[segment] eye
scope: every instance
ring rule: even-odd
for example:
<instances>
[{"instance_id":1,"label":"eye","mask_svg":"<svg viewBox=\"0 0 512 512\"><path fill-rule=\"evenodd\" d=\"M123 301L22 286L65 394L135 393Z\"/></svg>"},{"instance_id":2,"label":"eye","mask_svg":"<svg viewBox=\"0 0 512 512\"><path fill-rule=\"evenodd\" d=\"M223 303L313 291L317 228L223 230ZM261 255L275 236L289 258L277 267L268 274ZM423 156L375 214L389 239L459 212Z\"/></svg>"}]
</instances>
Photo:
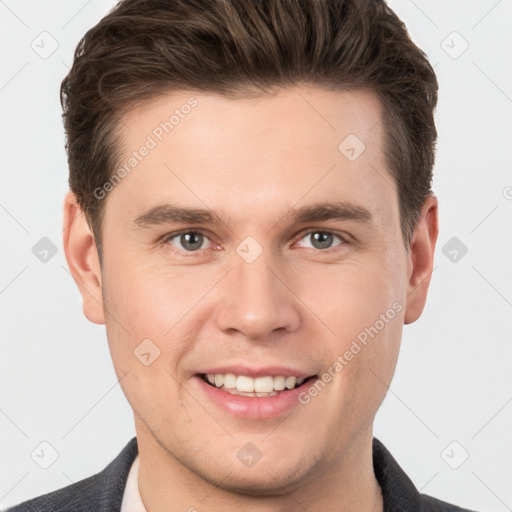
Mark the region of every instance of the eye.
<instances>
[{"instance_id":1,"label":"eye","mask_svg":"<svg viewBox=\"0 0 512 512\"><path fill-rule=\"evenodd\" d=\"M308 239L309 238L311 242L309 246L307 245L305 246L317 250L321 250L325 252L329 252L328 249L333 249L338 246L346 243L346 240L342 237L333 233L328 231L316 230L311 230L304 235L300 240ZM342 243L337 244L334 248L332 246L334 240L337 239Z\"/></svg>"},{"instance_id":2,"label":"eye","mask_svg":"<svg viewBox=\"0 0 512 512\"><path fill-rule=\"evenodd\" d=\"M200 232L196 231L181 231L183 232L174 233L169 235L164 239L164 243L172 246L184 252L195 252L207 248L204 244L210 239Z\"/></svg>"},{"instance_id":3,"label":"eye","mask_svg":"<svg viewBox=\"0 0 512 512\"><path fill-rule=\"evenodd\" d=\"M191 230L172 233L164 238L163 243L170 245L178 250L179 252L191 254L206 249L215 247L207 236L200 232ZM325 231L316 229L305 233L299 241L310 239L309 246L307 243L303 246L324 252L329 252L337 247L346 243L346 240L341 236L329 231ZM333 244L337 239L339 243L333 246ZM210 241L210 246L207 245Z\"/></svg>"}]
</instances>

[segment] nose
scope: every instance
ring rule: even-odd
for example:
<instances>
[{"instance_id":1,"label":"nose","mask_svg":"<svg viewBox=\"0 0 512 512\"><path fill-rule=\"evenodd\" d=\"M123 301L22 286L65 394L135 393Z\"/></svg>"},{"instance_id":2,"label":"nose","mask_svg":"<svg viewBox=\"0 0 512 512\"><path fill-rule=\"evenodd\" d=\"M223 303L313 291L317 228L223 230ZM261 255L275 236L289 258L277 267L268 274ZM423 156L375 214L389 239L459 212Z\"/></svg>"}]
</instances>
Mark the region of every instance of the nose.
<instances>
[{"instance_id":1,"label":"nose","mask_svg":"<svg viewBox=\"0 0 512 512\"><path fill-rule=\"evenodd\" d=\"M257 260L249 263L235 255L234 262L234 267L224 279L218 307L216 311L216 322L219 329L230 334L238 333L253 341L263 341L270 338L279 331L283 334L287 332L294 332L299 328L301 321L299 305L300 301L293 293L293 283L288 283L286 277L269 258L264 251Z\"/></svg>"}]
</instances>

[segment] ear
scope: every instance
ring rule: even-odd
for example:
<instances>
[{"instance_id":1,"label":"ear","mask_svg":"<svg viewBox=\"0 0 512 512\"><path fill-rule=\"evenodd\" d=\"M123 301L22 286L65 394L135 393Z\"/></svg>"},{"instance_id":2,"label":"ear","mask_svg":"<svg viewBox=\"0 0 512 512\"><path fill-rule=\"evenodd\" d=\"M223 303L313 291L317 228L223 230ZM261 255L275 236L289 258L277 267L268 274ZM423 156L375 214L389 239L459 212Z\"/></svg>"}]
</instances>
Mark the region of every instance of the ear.
<instances>
[{"instance_id":1,"label":"ear","mask_svg":"<svg viewBox=\"0 0 512 512\"><path fill-rule=\"evenodd\" d=\"M101 271L97 249L94 238L87 222L86 216L78 204L74 194L70 190L66 195L63 207L63 245L66 258L70 271L78 287L83 299L83 311L88 320L97 324L105 324L103 305Z\"/></svg>"},{"instance_id":2,"label":"ear","mask_svg":"<svg viewBox=\"0 0 512 512\"><path fill-rule=\"evenodd\" d=\"M426 302L427 293L433 269L434 252L438 234L438 199L433 195L429 195L422 206L419 219L415 229L408 257L409 275L406 303L406 310L404 320L404 324L409 324L415 322L421 315Z\"/></svg>"}]
</instances>

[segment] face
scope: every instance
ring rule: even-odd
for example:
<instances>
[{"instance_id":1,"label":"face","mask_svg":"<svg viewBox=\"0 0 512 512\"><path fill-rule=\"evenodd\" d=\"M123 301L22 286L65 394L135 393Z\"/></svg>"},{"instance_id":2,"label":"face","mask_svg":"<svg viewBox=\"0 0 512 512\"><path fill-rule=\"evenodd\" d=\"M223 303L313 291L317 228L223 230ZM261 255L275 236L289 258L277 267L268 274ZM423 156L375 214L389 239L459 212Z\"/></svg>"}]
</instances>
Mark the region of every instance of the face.
<instances>
[{"instance_id":1,"label":"face","mask_svg":"<svg viewBox=\"0 0 512 512\"><path fill-rule=\"evenodd\" d=\"M88 319L106 325L111 355L125 395L133 409L139 442L151 443L182 469L221 487L257 493L279 492L283 484L290 490L339 465L341 456L360 436L371 437L372 420L383 399L395 367L403 324L414 320L411 313L413 261L402 240L397 194L384 160L380 103L371 92L337 92L301 87L251 99L229 99L204 93L173 93L128 112L119 128L123 143L119 180L109 186L103 226L103 267L97 278L104 310L91 300L83 304Z\"/></svg>"}]
</instances>

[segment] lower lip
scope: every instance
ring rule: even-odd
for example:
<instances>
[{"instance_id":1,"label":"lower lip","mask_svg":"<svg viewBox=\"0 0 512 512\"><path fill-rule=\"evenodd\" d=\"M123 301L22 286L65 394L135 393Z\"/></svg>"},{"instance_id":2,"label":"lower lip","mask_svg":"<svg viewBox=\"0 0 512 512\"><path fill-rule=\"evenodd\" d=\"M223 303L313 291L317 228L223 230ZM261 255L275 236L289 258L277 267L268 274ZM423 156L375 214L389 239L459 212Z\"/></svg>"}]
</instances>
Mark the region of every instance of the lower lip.
<instances>
[{"instance_id":1,"label":"lower lip","mask_svg":"<svg viewBox=\"0 0 512 512\"><path fill-rule=\"evenodd\" d=\"M281 391L277 395L265 397L249 397L231 394L208 384L199 376L194 376L193 378L203 393L205 393L209 400L225 411L240 417L256 419L268 419L278 417L289 412L295 407L301 405L298 399L299 394L303 391L305 386L310 384L309 380L301 385L291 390Z\"/></svg>"}]
</instances>

